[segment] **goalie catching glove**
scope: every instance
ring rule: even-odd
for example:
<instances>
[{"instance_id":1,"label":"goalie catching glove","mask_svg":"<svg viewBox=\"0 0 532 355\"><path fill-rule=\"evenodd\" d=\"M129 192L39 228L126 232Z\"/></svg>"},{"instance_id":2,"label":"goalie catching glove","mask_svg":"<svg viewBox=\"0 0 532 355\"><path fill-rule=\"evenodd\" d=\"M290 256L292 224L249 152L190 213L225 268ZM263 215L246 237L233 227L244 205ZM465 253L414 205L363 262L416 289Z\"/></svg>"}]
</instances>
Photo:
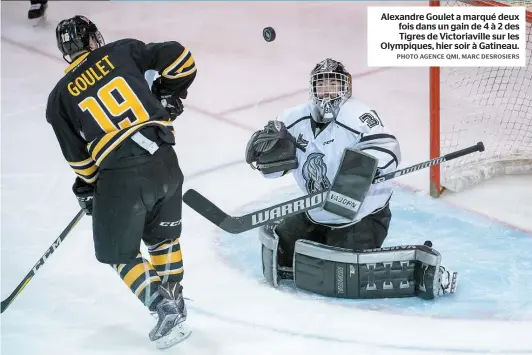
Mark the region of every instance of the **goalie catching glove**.
<instances>
[{"instance_id":1,"label":"goalie catching glove","mask_svg":"<svg viewBox=\"0 0 532 355\"><path fill-rule=\"evenodd\" d=\"M287 171L298 168L298 163L296 155L296 142L294 138L288 131L283 122L279 121L269 121L263 130L259 130L253 134L248 143L246 149L246 162L256 169L265 174Z\"/></svg>"}]
</instances>

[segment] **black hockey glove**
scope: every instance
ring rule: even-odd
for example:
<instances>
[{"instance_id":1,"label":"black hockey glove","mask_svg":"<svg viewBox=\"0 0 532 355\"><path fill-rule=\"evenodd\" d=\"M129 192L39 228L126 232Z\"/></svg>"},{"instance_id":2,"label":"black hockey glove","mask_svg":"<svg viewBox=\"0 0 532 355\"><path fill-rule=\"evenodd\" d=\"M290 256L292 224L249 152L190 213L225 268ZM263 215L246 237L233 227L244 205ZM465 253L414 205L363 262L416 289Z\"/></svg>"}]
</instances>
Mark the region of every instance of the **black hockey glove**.
<instances>
[{"instance_id":1,"label":"black hockey glove","mask_svg":"<svg viewBox=\"0 0 532 355\"><path fill-rule=\"evenodd\" d=\"M252 168L260 170L265 174L291 170L298 167L298 162L296 156L296 142L294 138L288 131L283 122L279 121L269 121L263 130L258 131L253 134L248 143L246 149L246 162L252 166Z\"/></svg>"},{"instance_id":2,"label":"black hockey glove","mask_svg":"<svg viewBox=\"0 0 532 355\"><path fill-rule=\"evenodd\" d=\"M86 215L92 215L93 204L93 200L95 189L93 185L87 183L79 177L77 177L72 188L75 195L81 208L85 211Z\"/></svg>"},{"instance_id":3,"label":"black hockey glove","mask_svg":"<svg viewBox=\"0 0 532 355\"><path fill-rule=\"evenodd\" d=\"M160 100L162 105L168 112L172 121L174 121L177 117L183 113L184 107L181 99L186 99L187 95L187 91L178 94L164 87L162 81L162 77L158 77L152 84L152 93Z\"/></svg>"}]
</instances>

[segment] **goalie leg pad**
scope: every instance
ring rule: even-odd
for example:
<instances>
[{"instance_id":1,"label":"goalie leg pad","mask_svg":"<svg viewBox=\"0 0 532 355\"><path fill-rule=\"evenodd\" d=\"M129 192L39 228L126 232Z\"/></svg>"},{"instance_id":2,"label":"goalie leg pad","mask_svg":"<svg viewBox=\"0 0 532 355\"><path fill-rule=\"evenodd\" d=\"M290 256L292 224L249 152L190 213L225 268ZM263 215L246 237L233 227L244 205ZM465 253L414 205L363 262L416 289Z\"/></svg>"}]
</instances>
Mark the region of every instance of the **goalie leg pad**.
<instances>
[{"instance_id":1,"label":"goalie leg pad","mask_svg":"<svg viewBox=\"0 0 532 355\"><path fill-rule=\"evenodd\" d=\"M441 256L436 250L424 245L413 245L371 249L357 252L347 249L329 246L306 240L298 240L295 247L293 271L295 285L301 289L329 297L356 299L392 298L419 296L424 299L433 299L441 294L440 271ZM450 285L449 290L454 289Z\"/></svg>"},{"instance_id":2,"label":"goalie leg pad","mask_svg":"<svg viewBox=\"0 0 532 355\"><path fill-rule=\"evenodd\" d=\"M343 298L359 298L358 283L358 255L347 249L329 246L308 240L301 239L296 242L293 267L294 273L294 282L297 287L318 294L330 297Z\"/></svg>"},{"instance_id":3,"label":"goalie leg pad","mask_svg":"<svg viewBox=\"0 0 532 355\"><path fill-rule=\"evenodd\" d=\"M304 213L300 213L286 218L279 222L265 225L259 228L259 239L261 242L261 251L263 274L268 283L277 288L280 279L293 279L293 272L292 268L295 244L298 239L304 238L310 240L322 241L326 227L314 224L308 219Z\"/></svg>"},{"instance_id":4,"label":"goalie leg pad","mask_svg":"<svg viewBox=\"0 0 532 355\"><path fill-rule=\"evenodd\" d=\"M327 211L351 220L355 219L357 213L361 206L377 172L378 162L376 158L366 153L348 148L344 150L342 161L326 199L323 209Z\"/></svg>"},{"instance_id":5,"label":"goalie leg pad","mask_svg":"<svg viewBox=\"0 0 532 355\"><path fill-rule=\"evenodd\" d=\"M269 284L275 287L278 287L278 266L277 257L278 253L279 237L274 231L275 225L266 225L259 228L259 238L261 245L262 268L264 277Z\"/></svg>"}]
</instances>

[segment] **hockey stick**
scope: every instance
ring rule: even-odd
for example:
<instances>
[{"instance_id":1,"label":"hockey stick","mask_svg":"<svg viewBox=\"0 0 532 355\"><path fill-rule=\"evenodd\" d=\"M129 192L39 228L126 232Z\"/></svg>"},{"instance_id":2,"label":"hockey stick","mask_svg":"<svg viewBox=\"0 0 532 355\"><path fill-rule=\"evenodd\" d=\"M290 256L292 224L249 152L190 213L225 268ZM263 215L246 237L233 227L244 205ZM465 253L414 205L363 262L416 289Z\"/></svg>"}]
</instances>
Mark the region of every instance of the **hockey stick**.
<instances>
[{"instance_id":1,"label":"hockey stick","mask_svg":"<svg viewBox=\"0 0 532 355\"><path fill-rule=\"evenodd\" d=\"M265 224L271 223L292 215L304 212L322 206L329 190L322 191L296 198L261 210L237 217L230 216L219 208L209 200L194 189L188 189L183 196L183 201L189 206L201 215L214 224L225 231L234 234L241 233L256 228ZM476 152L480 152L484 151L484 144L480 142L475 145L455 152L402 169L379 176L374 179L372 183L377 184L413 172L454 159Z\"/></svg>"},{"instance_id":2,"label":"hockey stick","mask_svg":"<svg viewBox=\"0 0 532 355\"><path fill-rule=\"evenodd\" d=\"M77 214L59 236L46 251L42 257L38 261L35 265L19 284L15 289L6 299L1 302L1 313L3 313L9 306L18 295L27 285L33 277L37 272L44 264L50 256L59 246L66 237L74 227L85 214L85 210L80 210Z\"/></svg>"}]
</instances>

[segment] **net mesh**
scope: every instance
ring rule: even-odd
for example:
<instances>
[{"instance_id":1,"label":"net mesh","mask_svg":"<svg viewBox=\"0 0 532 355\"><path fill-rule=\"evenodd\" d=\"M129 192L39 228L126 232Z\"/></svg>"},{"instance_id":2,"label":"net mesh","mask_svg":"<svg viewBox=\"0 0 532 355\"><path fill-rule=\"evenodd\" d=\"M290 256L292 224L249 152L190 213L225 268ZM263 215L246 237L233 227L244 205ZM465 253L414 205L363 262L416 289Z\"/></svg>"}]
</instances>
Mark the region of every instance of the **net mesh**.
<instances>
[{"instance_id":1,"label":"net mesh","mask_svg":"<svg viewBox=\"0 0 532 355\"><path fill-rule=\"evenodd\" d=\"M532 24L528 15L526 34L526 53L527 63L525 67L440 68L440 153L445 154L472 145L479 141L484 142L486 148L485 152L472 154L446 163L441 166L441 174L442 186L453 191L460 191L483 181L500 175L532 173ZM440 6L475 6L476 1L442 1ZM505 4L525 6L532 11L532 0L528 1L497 1Z\"/></svg>"},{"instance_id":2,"label":"net mesh","mask_svg":"<svg viewBox=\"0 0 532 355\"><path fill-rule=\"evenodd\" d=\"M500 3L511 6L524 6L527 8L527 12L528 11L532 10L532 0L528 0L530 1L497 1Z\"/></svg>"}]
</instances>

